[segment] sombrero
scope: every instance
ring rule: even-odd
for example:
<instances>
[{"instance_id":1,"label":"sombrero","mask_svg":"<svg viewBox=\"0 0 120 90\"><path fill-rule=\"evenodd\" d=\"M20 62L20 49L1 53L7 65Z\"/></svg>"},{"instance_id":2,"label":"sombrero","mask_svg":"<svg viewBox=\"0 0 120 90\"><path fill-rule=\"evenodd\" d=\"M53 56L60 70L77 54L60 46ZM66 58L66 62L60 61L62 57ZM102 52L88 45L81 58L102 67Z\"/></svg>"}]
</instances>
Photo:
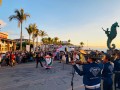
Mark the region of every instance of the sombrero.
<instances>
[{"instance_id":1,"label":"sombrero","mask_svg":"<svg viewBox=\"0 0 120 90\"><path fill-rule=\"evenodd\" d=\"M84 50L80 50L80 53L85 54L87 54Z\"/></svg>"}]
</instances>

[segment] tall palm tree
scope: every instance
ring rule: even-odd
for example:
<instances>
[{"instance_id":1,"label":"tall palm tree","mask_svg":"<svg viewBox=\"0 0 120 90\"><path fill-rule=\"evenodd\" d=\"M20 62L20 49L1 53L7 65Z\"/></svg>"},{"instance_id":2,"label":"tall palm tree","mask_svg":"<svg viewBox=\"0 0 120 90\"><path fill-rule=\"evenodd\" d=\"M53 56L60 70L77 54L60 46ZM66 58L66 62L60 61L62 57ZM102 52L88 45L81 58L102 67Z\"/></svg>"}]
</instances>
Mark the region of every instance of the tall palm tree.
<instances>
[{"instance_id":1,"label":"tall palm tree","mask_svg":"<svg viewBox=\"0 0 120 90\"><path fill-rule=\"evenodd\" d=\"M83 44L85 43L81 42L80 43L81 48L85 45Z\"/></svg>"},{"instance_id":2,"label":"tall palm tree","mask_svg":"<svg viewBox=\"0 0 120 90\"><path fill-rule=\"evenodd\" d=\"M38 30L36 24L32 24L31 27L32 25L32 32L33 44L33 52L35 48L35 47L34 43L35 39L37 36L39 31Z\"/></svg>"},{"instance_id":3,"label":"tall palm tree","mask_svg":"<svg viewBox=\"0 0 120 90\"><path fill-rule=\"evenodd\" d=\"M38 50L38 39L39 33L39 29L36 29L35 38L36 38L36 42L37 52Z\"/></svg>"},{"instance_id":4,"label":"tall palm tree","mask_svg":"<svg viewBox=\"0 0 120 90\"><path fill-rule=\"evenodd\" d=\"M2 4L2 0L0 0L0 6Z\"/></svg>"},{"instance_id":5,"label":"tall palm tree","mask_svg":"<svg viewBox=\"0 0 120 90\"><path fill-rule=\"evenodd\" d=\"M21 31L20 38L20 49L22 52L22 27L23 21L24 21L28 18L26 17L30 17L30 15L26 13L25 14L23 9L17 10L19 9L15 10L15 15L11 15L9 18L9 21L12 21L14 19L18 21L18 27L22 26L21 27Z\"/></svg>"},{"instance_id":6,"label":"tall palm tree","mask_svg":"<svg viewBox=\"0 0 120 90\"><path fill-rule=\"evenodd\" d=\"M32 30L32 25L30 24L29 26L25 28L27 31L29 35L29 46L30 44L30 38L33 31Z\"/></svg>"}]
</instances>

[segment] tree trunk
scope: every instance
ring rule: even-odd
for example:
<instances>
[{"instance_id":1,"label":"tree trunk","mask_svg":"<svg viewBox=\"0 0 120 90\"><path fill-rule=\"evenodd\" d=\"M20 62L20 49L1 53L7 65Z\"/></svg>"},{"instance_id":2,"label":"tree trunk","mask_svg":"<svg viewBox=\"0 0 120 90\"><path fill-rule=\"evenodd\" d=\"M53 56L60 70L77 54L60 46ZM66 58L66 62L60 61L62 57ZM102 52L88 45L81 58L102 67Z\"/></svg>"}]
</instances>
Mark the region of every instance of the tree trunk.
<instances>
[{"instance_id":1,"label":"tree trunk","mask_svg":"<svg viewBox=\"0 0 120 90\"><path fill-rule=\"evenodd\" d=\"M21 23L21 31L20 42L20 49L22 52L22 21Z\"/></svg>"},{"instance_id":2,"label":"tree trunk","mask_svg":"<svg viewBox=\"0 0 120 90\"><path fill-rule=\"evenodd\" d=\"M35 38L37 39L36 42L36 49L37 47L36 51L38 51L38 36Z\"/></svg>"},{"instance_id":3,"label":"tree trunk","mask_svg":"<svg viewBox=\"0 0 120 90\"><path fill-rule=\"evenodd\" d=\"M35 45L34 44L35 38L33 36L33 53L35 50Z\"/></svg>"},{"instance_id":4,"label":"tree trunk","mask_svg":"<svg viewBox=\"0 0 120 90\"><path fill-rule=\"evenodd\" d=\"M29 35L29 46L30 44L30 33Z\"/></svg>"}]
</instances>

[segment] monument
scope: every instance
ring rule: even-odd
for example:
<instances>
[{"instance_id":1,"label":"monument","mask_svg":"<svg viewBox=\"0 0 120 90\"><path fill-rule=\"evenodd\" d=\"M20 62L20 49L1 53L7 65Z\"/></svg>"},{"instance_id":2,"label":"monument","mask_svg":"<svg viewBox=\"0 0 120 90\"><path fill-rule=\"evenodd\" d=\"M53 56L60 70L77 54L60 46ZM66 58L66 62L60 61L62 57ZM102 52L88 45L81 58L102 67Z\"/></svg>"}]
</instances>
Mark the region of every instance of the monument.
<instances>
[{"instance_id":1,"label":"monument","mask_svg":"<svg viewBox=\"0 0 120 90\"><path fill-rule=\"evenodd\" d=\"M102 27L103 31L105 31L105 35L106 34L108 38L107 41L107 46L110 51L112 51L116 48L115 44L112 44L112 47L111 44L112 40L117 36L117 27L119 27L118 23L116 21L114 24L113 23L109 32L109 28L108 28L105 30L103 29Z\"/></svg>"}]
</instances>

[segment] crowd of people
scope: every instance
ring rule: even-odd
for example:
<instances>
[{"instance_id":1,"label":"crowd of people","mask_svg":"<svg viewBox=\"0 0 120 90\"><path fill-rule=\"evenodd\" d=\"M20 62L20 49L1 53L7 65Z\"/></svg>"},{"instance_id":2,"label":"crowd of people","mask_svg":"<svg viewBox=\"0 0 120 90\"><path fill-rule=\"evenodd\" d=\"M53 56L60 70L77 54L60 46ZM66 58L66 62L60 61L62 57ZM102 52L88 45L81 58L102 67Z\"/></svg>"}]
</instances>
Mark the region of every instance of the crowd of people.
<instances>
[{"instance_id":1,"label":"crowd of people","mask_svg":"<svg viewBox=\"0 0 120 90\"><path fill-rule=\"evenodd\" d=\"M10 51L12 52L7 52L3 54L0 54L0 62L1 66L11 66L11 67L16 65L17 64L23 63L31 61L35 61L34 60L33 56L34 58L34 53L26 52L20 52L18 51L14 52Z\"/></svg>"},{"instance_id":2,"label":"crowd of people","mask_svg":"<svg viewBox=\"0 0 120 90\"><path fill-rule=\"evenodd\" d=\"M116 88L116 87L120 89L120 51L118 50L115 52L111 54L109 53L105 53L102 51L92 51L89 53L81 50L79 51L74 51L76 50L68 52L67 51L53 52L46 52L42 51L31 53L33 52L17 52L19 51L13 52L8 52L4 54L0 54L0 62L1 66L10 66L12 67L16 65L16 64L25 63L31 61L35 61L36 63L36 68L38 68L38 66L39 62L41 67L45 67L46 69L50 69L54 60L59 60L60 63L72 64L76 72L81 76L83 76L83 83L85 87L85 90L115 90L112 88ZM79 66L82 66L82 69L79 68ZM103 82L102 84L100 83Z\"/></svg>"},{"instance_id":3,"label":"crowd of people","mask_svg":"<svg viewBox=\"0 0 120 90\"><path fill-rule=\"evenodd\" d=\"M0 65L3 66L12 66L10 67L17 65L15 64L19 64L29 62L36 61L37 63L39 55L39 54L43 56L41 57L46 57L44 56L48 54L51 55L50 52L42 52L44 51L38 52L33 52L35 53L31 52L21 52L17 51L15 52L9 51L11 52L7 52L3 54L0 54Z\"/></svg>"}]
</instances>

